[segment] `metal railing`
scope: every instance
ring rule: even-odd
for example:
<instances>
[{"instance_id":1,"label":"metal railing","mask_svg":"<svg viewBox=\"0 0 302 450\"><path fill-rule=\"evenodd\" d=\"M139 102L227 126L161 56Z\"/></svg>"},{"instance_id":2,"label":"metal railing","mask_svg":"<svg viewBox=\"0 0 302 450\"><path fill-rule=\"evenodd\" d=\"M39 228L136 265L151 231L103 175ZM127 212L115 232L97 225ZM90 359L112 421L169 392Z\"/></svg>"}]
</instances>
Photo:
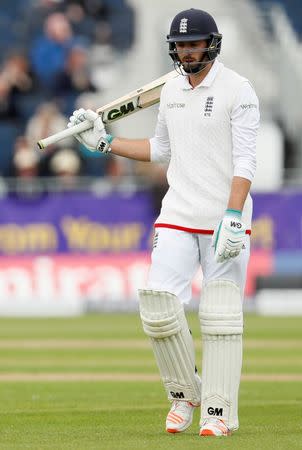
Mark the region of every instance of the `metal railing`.
<instances>
[{"instance_id":1,"label":"metal railing","mask_svg":"<svg viewBox=\"0 0 302 450\"><path fill-rule=\"evenodd\" d=\"M150 189L151 184L149 180L143 177L135 176L124 176L120 178L108 177L91 177L81 176L79 177L42 177L24 178L4 177L0 178L0 197L4 197L9 194L14 193L24 197L35 197L46 193L69 192L79 192L88 191L99 197L104 196L112 192L117 192L129 195L138 191L146 190Z\"/></svg>"}]
</instances>

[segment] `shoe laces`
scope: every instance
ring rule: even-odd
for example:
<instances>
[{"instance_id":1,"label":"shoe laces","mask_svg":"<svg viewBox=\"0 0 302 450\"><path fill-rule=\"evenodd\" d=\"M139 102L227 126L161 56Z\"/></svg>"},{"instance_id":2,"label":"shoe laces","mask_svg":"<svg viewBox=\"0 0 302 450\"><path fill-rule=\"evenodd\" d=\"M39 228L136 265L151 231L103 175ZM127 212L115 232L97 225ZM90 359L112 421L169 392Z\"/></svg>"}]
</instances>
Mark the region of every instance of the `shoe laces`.
<instances>
[{"instance_id":1,"label":"shoe laces","mask_svg":"<svg viewBox=\"0 0 302 450\"><path fill-rule=\"evenodd\" d=\"M184 401L175 401L173 402L172 411L175 411L187 413L188 409L188 407L192 407L193 406L190 402Z\"/></svg>"}]
</instances>

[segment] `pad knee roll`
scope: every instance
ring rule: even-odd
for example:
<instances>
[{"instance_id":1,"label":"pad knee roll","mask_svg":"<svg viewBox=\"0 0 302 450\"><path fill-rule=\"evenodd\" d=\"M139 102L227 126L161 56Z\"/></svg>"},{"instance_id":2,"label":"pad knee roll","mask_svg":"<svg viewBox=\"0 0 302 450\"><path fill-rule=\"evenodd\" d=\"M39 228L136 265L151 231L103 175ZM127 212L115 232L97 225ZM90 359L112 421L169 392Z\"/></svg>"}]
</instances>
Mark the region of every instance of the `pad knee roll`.
<instances>
[{"instance_id":1,"label":"pad knee roll","mask_svg":"<svg viewBox=\"0 0 302 450\"><path fill-rule=\"evenodd\" d=\"M226 280L215 280L208 283L203 289L199 313L202 332L209 335L228 335L243 334L243 325L242 302L239 288L234 282Z\"/></svg>"}]
</instances>

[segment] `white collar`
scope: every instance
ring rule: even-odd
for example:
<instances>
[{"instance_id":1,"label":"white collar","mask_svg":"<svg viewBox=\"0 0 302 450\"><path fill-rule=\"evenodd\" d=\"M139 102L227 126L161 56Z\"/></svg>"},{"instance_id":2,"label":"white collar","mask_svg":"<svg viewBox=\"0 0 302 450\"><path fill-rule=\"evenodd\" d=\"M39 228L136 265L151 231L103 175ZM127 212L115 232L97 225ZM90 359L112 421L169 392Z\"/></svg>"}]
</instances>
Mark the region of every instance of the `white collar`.
<instances>
[{"instance_id":1,"label":"white collar","mask_svg":"<svg viewBox=\"0 0 302 450\"><path fill-rule=\"evenodd\" d=\"M223 63L219 62L216 58L210 70L206 76L201 83L194 88L194 89L202 87L210 87L214 81L219 71L224 67ZM188 76L182 76L180 77L181 87L183 90L192 90L192 86L189 82Z\"/></svg>"}]
</instances>

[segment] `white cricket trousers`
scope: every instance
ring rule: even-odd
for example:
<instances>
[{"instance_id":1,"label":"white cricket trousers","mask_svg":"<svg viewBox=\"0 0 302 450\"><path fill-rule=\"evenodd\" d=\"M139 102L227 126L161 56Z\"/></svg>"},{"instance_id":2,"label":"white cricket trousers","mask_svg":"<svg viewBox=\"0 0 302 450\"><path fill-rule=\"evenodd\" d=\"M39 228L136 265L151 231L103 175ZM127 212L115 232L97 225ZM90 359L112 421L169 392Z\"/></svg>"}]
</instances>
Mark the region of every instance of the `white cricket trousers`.
<instances>
[{"instance_id":1,"label":"white cricket trousers","mask_svg":"<svg viewBox=\"0 0 302 450\"><path fill-rule=\"evenodd\" d=\"M165 228L156 228L153 243L153 249L151 257L151 264L147 280L147 289L169 292L177 296L182 303L187 303L191 300L192 292L191 282L200 265L201 266L203 275L203 286L210 281L220 279L233 281L240 288L242 299L244 291L247 267L250 253L250 237L246 235L244 247L238 256L222 263L217 263L214 258L214 249L211 245L212 235L195 234L183 231Z\"/></svg>"}]
</instances>

